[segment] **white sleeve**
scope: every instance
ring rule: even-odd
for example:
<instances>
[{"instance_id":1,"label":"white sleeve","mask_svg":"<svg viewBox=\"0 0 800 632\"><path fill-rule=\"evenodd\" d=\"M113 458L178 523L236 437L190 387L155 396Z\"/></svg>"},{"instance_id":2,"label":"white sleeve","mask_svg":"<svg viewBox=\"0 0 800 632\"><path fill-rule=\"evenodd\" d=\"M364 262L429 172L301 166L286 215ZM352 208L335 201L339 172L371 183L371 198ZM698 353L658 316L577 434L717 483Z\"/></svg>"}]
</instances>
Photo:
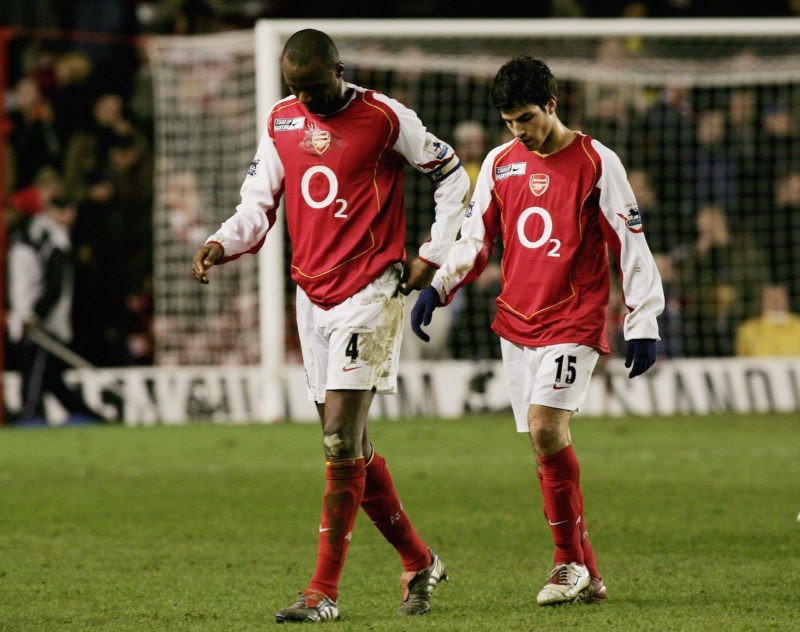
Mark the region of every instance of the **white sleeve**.
<instances>
[{"instance_id":1,"label":"white sleeve","mask_svg":"<svg viewBox=\"0 0 800 632\"><path fill-rule=\"evenodd\" d=\"M485 249L487 238L487 233L484 215L492 203L492 194L494 183L492 174L494 157L502 148L496 148L487 153L477 178L472 199L467 207L461 228L461 233L441 267L436 273L431 284L439 295L443 304L452 300L452 294L463 285L473 271L479 275L487 261L479 260ZM487 239L495 239L492 234Z\"/></svg>"},{"instance_id":2,"label":"white sleeve","mask_svg":"<svg viewBox=\"0 0 800 632\"><path fill-rule=\"evenodd\" d=\"M659 339L657 317L663 310L665 302L661 278L654 259L646 241L636 200L619 157L612 151L594 139L591 143L602 159L602 174L598 184L600 191L599 205L603 216L613 231L618 243L610 243L621 273L624 301L629 310L624 321L623 331L625 339Z\"/></svg>"},{"instance_id":3,"label":"white sleeve","mask_svg":"<svg viewBox=\"0 0 800 632\"><path fill-rule=\"evenodd\" d=\"M241 201L237 206L235 214L224 221L218 230L206 240L206 243L214 241L220 243L224 250L225 259L258 250L275 220L275 211L279 203L284 179L284 166L266 129L260 140L256 154L249 168L240 191Z\"/></svg>"},{"instance_id":4,"label":"white sleeve","mask_svg":"<svg viewBox=\"0 0 800 632\"><path fill-rule=\"evenodd\" d=\"M434 197L435 219L430 231L430 239L419 247L419 257L438 267L443 263L452 246L464 216L464 211L468 198L470 186L469 176L452 148L427 130L415 112L396 101L384 95L379 94L375 97L389 104L398 116L400 122L399 137L393 149L401 154L416 170L430 177L435 185Z\"/></svg>"}]
</instances>

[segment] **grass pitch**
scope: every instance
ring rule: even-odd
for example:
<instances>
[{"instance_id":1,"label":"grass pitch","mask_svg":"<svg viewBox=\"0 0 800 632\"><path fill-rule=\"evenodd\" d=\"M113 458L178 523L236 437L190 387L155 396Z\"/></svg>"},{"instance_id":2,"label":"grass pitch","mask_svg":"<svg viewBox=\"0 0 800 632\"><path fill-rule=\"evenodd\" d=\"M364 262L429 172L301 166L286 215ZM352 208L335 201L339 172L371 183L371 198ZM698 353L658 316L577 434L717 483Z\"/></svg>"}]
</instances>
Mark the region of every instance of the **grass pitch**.
<instances>
[{"instance_id":1,"label":"grass pitch","mask_svg":"<svg viewBox=\"0 0 800 632\"><path fill-rule=\"evenodd\" d=\"M408 620L393 615L399 600L399 558L362 513L358 520L340 588L340 622L327 624L336 630L534 631L797 630L800 607L800 533L794 518L800 510L800 415L782 415L615 419L574 418L573 439L581 463L588 524L609 592L608 602L599 606L536 607L535 596L549 569L552 553L549 532L542 515L528 437L516 434L509 416L471 416L456 420L371 421L371 439L387 460L405 507L422 535L446 563L452 580L436 589L431 614ZM184 427L124 428L0 429L0 632L79 631L251 631L271 628L275 611L291 603L313 572L324 467L317 424L232 427L199 424Z\"/></svg>"}]
</instances>

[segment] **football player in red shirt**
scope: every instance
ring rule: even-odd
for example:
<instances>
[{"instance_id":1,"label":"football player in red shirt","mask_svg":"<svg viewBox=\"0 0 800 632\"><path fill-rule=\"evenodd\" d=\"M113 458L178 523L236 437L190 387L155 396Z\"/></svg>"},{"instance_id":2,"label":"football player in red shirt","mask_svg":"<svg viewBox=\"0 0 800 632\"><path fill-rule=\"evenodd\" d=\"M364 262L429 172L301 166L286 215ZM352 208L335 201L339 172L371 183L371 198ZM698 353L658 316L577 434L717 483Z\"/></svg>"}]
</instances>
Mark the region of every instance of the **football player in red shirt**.
<instances>
[{"instance_id":1,"label":"football player in red shirt","mask_svg":"<svg viewBox=\"0 0 800 632\"><path fill-rule=\"evenodd\" d=\"M588 536L577 460L571 444L569 421L584 400L599 354L610 353L605 326L610 276L607 250L611 251L619 266L627 313L624 322L627 367L631 378L645 372L656 360L657 318L665 303L659 274L643 233L642 220L624 168L614 152L586 134L569 129L558 119L557 83L547 65L531 57L515 57L500 68L493 83L492 98L514 139L490 151L484 161L458 240L428 287L420 293L411 315L412 330L425 341L429 337L420 327L430 323L434 308L449 303L458 289L474 280L484 268L499 236L503 240L502 285L492 329L499 335L505 371L518 432L529 433L536 458L543 505L555 546L554 565L536 601L542 605L606 599L606 590Z\"/></svg>"},{"instance_id":2,"label":"football player in red shirt","mask_svg":"<svg viewBox=\"0 0 800 632\"><path fill-rule=\"evenodd\" d=\"M400 554L403 565L401 615L424 614L430 610L431 592L446 575L444 562L424 544L400 503L384 459L374 450L367 433L368 412L375 392L395 392L406 294L426 287L452 246L463 218L470 185L468 175L451 147L426 130L416 113L385 95L343 81L344 66L329 35L306 28L289 37L281 56L282 73L291 95L274 104L256 154L241 189L241 201L236 210L193 256L193 276L207 284L208 268L260 250L283 197L292 250L291 275L297 285L297 321L310 398L316 403L323 429L326 476L315 573L295 604L276 613L276 621L324 621L338 618L338 584L359 506ZM435 220L416 260L405 263L406 214L403 196L403 170L406 163L434 180Z\"/></svg>"}]
</instances>

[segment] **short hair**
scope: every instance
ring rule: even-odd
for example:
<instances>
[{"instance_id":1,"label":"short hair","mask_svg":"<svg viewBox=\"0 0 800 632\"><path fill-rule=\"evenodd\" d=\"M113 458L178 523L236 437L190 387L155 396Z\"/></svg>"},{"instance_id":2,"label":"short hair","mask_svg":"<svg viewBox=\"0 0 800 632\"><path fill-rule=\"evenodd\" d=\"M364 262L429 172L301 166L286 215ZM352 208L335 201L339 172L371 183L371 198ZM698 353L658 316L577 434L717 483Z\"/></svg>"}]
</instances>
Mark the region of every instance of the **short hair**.
<instances>
[{"instance_id":1,"label":"short hair","mask_svg":"<svg viewBox=\"0 0 800 632\"><path fill-rule=\"evenodd\" d=\"M294 33L287 41L284 46L281 58L287 60L294 66L304 66L316 59L327 65L334 67L340 60L339 53L332 39L326 33L313 29L304 29Z\"/></svg>"},{"instance_id":2,"label":"short hair","mask_svg":"<svg viewBox=\"0 0 800 632\"><path fill-rule=\"evenodd\" d=\"M496 74L491 91L492 100L496 108L501 111L514 109L527 104L533 104L544 108L550 99L557 96L557 83L548 66L541 60L528 56L515 56L501 67Z\"/></svg>"}]
</instances>

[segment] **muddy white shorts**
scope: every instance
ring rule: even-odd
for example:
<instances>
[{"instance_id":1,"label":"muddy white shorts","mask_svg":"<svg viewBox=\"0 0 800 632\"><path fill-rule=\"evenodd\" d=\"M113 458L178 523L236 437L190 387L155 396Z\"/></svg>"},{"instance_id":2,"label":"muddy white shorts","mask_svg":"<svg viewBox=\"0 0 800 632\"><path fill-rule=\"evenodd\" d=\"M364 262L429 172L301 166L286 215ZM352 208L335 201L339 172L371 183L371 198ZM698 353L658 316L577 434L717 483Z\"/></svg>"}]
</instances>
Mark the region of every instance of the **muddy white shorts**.
<instances>
[{"instance_id":1,"label":"muddy white shorts","mask_svg":"<svg viewBox=\"0 0 800 632\"><path fill-rule=\"evenodd\" d=\"M538 347L526 347L501 338L501 352L513 411L518 432L528 432L528 410L530 405L534 404L572 411L578 410L587 395L590 380L599 356L598 351L588 346L577 344L561 344Z\"/></svg>"},{"instance_id":2,"label":"muddy white shorts","mask_svg":"<svg viewBox=\"0 0 800 632\"><path fill-rule=\"evenodd\" d=\"M326 311L313 304L302 289L297 288L296 305L298 332L307 380L309 399L317 403L324 403L327 390L374 390L379 393L395 393L397 389L397 378L403 329L405 297L397 291L402 267L399 263L390 267L382 275L344 302Z\"/></svg>"}]
</instances>

